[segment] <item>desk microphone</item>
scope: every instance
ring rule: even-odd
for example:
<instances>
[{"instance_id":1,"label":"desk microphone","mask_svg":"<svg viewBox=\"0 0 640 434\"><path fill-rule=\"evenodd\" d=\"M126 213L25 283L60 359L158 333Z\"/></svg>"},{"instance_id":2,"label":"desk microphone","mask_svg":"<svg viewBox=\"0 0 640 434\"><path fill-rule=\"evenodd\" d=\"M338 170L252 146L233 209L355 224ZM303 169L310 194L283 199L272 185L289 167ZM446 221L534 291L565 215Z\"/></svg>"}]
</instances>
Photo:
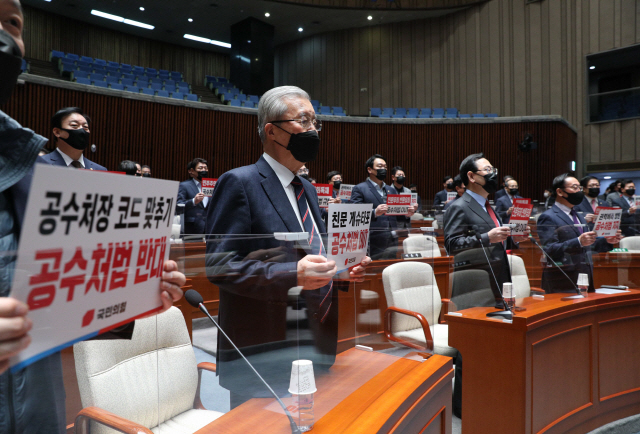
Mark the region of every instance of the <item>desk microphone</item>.
<instances>
[{"instance_id":1,"label":"desk microphone","mask_svg":"<svg viewBox=\"0 0 640 434\"><path fill-rule=\"evenodd\" d=\"M584 296L580 290L570 277L564 272L561 267L556 264L555 260L553 260L550 256L540 245L530 233L530 239L543 253L551 262L554 265L559 269L566 278L570 281L574 288L577 294L580 295Z\"/></svg>"},{"instance_id":2,"label":"desk microphone","mask_svg":"<svg viewBox=\"0 0 640 434\"><path fill-rule=\"evenodd\" d=\"M486 250L482 242L481 235L478 230L478 226L473 224L472 228L474 232L476 237L480 243L482 249L492 274L494 280L496 284L499 295L505 309L506 310L495 312L491 312L487 313L487 317L501 317L505 319L512 320L513 314L510 309L503 296L502 291L499 284L490 261L486 252Z\"/></svg>"},{"instance_id":3,"label":"desk microphone","mask_svg":"<svg viewBox=\"0 0 640 434\"><path fill-rule=\"evenodd\" d=\"M231 344L258 377L264 384L281 406L289 420L292 434L301 434L301 432L284 404L268 384L247 359L210 314L203 303L203 297L195 289L190 289L185 292L184 296L187 302L192 306L201 310L211 320L224 336Z\"/></svg>"}]
</instances>

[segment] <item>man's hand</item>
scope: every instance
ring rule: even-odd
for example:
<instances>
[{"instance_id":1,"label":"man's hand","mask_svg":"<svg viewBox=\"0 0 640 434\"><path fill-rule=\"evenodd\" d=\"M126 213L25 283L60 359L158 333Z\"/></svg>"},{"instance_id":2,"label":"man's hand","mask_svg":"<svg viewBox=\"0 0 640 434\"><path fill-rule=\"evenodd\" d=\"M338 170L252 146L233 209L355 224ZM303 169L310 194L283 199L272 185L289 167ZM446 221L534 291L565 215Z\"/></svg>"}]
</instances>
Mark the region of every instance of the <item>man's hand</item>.
<instances>
[{"instance_id":1,"label":"man's hand","mask_svg":"<svg viewBox=\"0 0 640 434\"><path fill-rule=\"evenodd\" d=\"M385 204L382 204L378 206L375 211L376 216L380 216L386 213L388 208L389 207Z\"/></svg>"},{"instance_id":2,"label":"man's hand","mask_svg":"<svg viewBox=\"0 0 640 434\"><path fill-rule=\"evenodd\" d=\"M490 243L497 243L505 241L510 235L511 229L508 227L502 226L491 229L488 233Z\"/></svg>"},{"instance_id":3,"label":"man's hand","mask_svg":"<svg viewBox=\"0 0 640 434\"><path fill-rule=\"evenodd\" d=\"M408 211L407 216L410 217L415 214L417 206L418 205L413 205L415 206L410 206L408 207Z\"/></svg>"},{"instance_id":4,"label":"man's hand","mask_svg":"<svg viewBox=\"0 0 640 434\"><path fill-rule=\"evenodd\" d=\"M0 300L0 373L6 371L9 366L9 358L13 357L26 348L30 344L31 339L28 333L31 329L33 324L31 320L26 317L28 310L27 305L15 299L3 296Z\"/></svg>"},{"instance_id":5,"label":"man's hand","mask_svg":"<svg viewBox=\"0 0 640 434\"><path fill-rule=\"evenodd\" d=\"M586 221L586 222L591 223L595 220L595 214L591 213L587 214L584 217Z\"/></svg>"},{"instance_id":6,"label":"man's hand","mask_svg":"<svg viewBox=\"0 0 640 434\"><path fill-rule=\"evenodd\" d=\"M205 198L204 193L200 192L194 198L194 204L196 205L200 203Z\"/></svg>"},{"instance_id":7,"label":"man's hand","mask_svg":"<svg viewBox=\"0 0 640 434\"><path fill-rule=\"evenodd\" d=\"M254 260L258 260L264 262L283 262L286 260L289 250L284 245L279 247L270 249L261 249L250 253L245 256L244 261Z\"/></svg>"},{"instance_id":8,"label":"man's hand","mask_svg":"<svg viewBox=\"0 0 640 434\"><path fill-rule=\"evenodd\" d=\"M366 267L372 262L371 257L365 256L360 263L352 268L349 273L349 278L357 282L361 282L364 281L365 271L366 273Z\"/></svg>"},{"instance_id":9,"label":"man's hand","mask_svg":"<svg viewBox=\"0 0 640 434\"><path fill-rule=\"evenodd\" d=\"M509 217L512 213L514 208L512 205L511 207L509 207L507 211L507 215L509 215Z\"/></svg>"},{"instance_id":10,"label":"man's hand","mask_svg":"<svg viewBox=\"0 0 640 434\"><path fill-rule=\"evenodd\" d=\"M333 203L341 203L341 199L337 197L335 198L333 198L329 199L328 203L332 204Z\"/></svg>"},{"instance_id":11,"label":"man's hand","mask_svg":"<svg viewBox=\"0 0 640 434\"><path fill-rule=\"evenodd\" d=\"M525 242L525 241L529 240L529 236L531 232L531 230L530 226L527 225L527 227L523 234L524 235L512 236L513 241L517 243Z\"/></svg>"},{"instance_id":12,"label":"man's hand","mask_svg":"<svg viewBox=\"0 0 640 434\"><path fill-rule=\"evenodd\" d=\"M186 277L182 272L178 271L178 267L175 261L171 260L167 260L164 264L162 277L160 285L162 305L163 305L160 313L164 312L170 308L173 304L175 302L181 299L183 295L181 288L186 282Z\"/></svg>"},{"instance_id":13,"label":"man's hand","mask_svg":"<svg viewBox=\"0 0 640 434\"><path fill-rule=\"evenodd\" d=\"M636 206L634 205L630 207L628 211L629 213L629 214L633 215L634 214L636 210Z\"/></svg>"},{"instance_id":14,"label":"man's hand","mask_svg":"<svg viewBox=\"0 0 640 434\"><path fill-rule=\"evenodd\" d=\"M328 261L324 256L318 255L308 255L297 262L297 273L298 285L302 287L303 290L309 290L321 288L330 282L337 271L335 261Z\"/></svg>"},{"instance_id":15,"label":"man's hand","mask_svg":"<svg viewBox=\"0 0 640 434\"><path fill-rule=\"evenodd\" d=\"M610 244L615 244L619 243L622 238L623 238L621 230L618 230L615 236L607 237L605 237L605 240Z\"/></svg>"},{"instance_id":16,"label":"man's hand","mask_svg":"<svg viewBox=\"0 0 640 434\"><path fill-rule=\"evenodd\" d=\"M591 231L590 232L586 232L580 235L579 239L581 246L585 247L593 244L595 241L597 237L595 232Z\"/></svg>"}]
</instances>

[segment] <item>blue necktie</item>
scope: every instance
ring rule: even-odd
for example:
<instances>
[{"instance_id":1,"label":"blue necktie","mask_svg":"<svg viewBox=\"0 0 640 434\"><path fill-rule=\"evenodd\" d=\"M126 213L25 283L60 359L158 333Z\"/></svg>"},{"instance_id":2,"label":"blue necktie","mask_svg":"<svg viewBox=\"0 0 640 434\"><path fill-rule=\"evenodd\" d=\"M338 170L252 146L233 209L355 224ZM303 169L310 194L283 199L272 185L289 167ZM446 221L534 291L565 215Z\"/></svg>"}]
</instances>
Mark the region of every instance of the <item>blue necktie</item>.
<instances>
[{"instance_id":1,"label":"blue necktie","mask_svg":"<svg viewBox=\"0 0 640 434\"><path fill-rule=\"evenodd\" d=\"M293 186L298 206L304 229L309 235L309 249L308 251L310 254L326 256L326 252L322 243L320 235L317 232L311 216L304 192L304 188L299 177L296 175L291 183ZM329 303L322 317L321 322L324 322L331 307L331 296L333 285L333 280L330 284L320 289L323 293L326 289L326 293L318 307L322 307L325 301L329 300Z\"/></svg>"}]
</instances>

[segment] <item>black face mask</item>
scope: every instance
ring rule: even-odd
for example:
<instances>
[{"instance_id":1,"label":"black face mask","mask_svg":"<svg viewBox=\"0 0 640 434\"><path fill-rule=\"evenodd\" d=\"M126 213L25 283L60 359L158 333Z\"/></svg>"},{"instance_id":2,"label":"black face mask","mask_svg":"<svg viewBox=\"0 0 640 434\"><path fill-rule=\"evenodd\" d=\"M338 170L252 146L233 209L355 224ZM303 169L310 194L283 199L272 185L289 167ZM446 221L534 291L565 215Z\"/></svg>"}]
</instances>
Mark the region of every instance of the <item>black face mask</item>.
<instances>
[{"instance_id":1,"label":"black face mask","mask_svg":"<svg viewBox=\"0 0 640 434\"><path fill-rule=\"evenodd\" d=\"M489 173L491 174L484 175L483 178L485 179L485 183L486 184L481 187L489 194L493 194L497 191L499 186L498 181L497 175L494 173Z\"/></svg>"},{"instance_id":2,"label":"black face mask","mask_svg":"<svg viewBox=\"0 0 640 434\"><path fill-rule=\"evenodd\" d=\"M0 105L5 104L11 95L13 89L21 72L22 58L22 53L18 45L13 38L13 37L3 30L0 30Z\"/></svg>"},{"instance_id":3,"label":"black face mask","mask_svg":"<svg viewBox=\"0 0 640 434\"><path fill-rule=\"evenodd\" d=\"M309 176L308 173L304 173L304 174L297 175L301 178L305 178L303 179L309 180Z\"/></svg>"},{"instance_id":4,"label":"black face mask","mask_svg":"<svg viewBox=\"0 0 640 434\"><path fill-rule=\"evenodd\" d=\"M146 177L149 178L151 177L150 173L142 173L142 177Z\"/></svg>"},{"instance_id":5,"label":"black face mask","mask_svg":"<svg viewBox=\"0 0 640 434\"><path fill-rule=\"evenodd\" d=\"M282 128L278 125L274 123L274 125L291 135L288 146L285 146L276 141L276 143L290 151L293 157L298 161L302 163L306 163L315 160L319 151L320 139L317 131L312 130L301 133L292 134Z\"/></svg>"},{"instance_id":6,"label":"black face mask","mask_svg":"<svg viewBox=\"0 0 640 434\"><path fill-rule=\"evenodd\" d=\"M565 190L562 190L569 195L565 198L571 205L575 206L578 205L583 202L584 196L584 192L581 191L577 192L570 193Z\"/></svg>"},{"instance_id":7,"label":"black face mask","mask_svg":"<svg viewBox=\"0 0 640 434\"><path fill-rule=\"evenodd\" d=\"M631 188L629 188L625 190L625 193L630 196L633 196L635 193L635 189Z\"/></svg>"},{"instance_id":8,"label":"black face mask","mask_svg":"<svg viewBox=\"0 0 640 434\"><path fill-rule=\"evenodd\" d=\"M341 181L334 181L333 184L334 190L339 190L342 183Z\"/></svg>"},{"instance_id":9,"label":"black face mask","mask_svg":"<svg viewBox=\"0 0 640 434\"><path fill-rule=\"evenodd\" d=\"M400 176L396 178L396 182L401 185L403 185L405 181L405 177Z\"/></svg>"},{"instance_id":10,"label":"black face mask","mask_svg":"<svg viewBox=\"0 0 640 434\"><path fill-rule=\"evenodd\" d=\"M209 177L208 176L208 171L206 170L202 171L198 171L198 178L200 179Z\"/></svg>"},{"instance_id":11,"label":"black face mask","mask_svg":"<svg viewBox=\"0 0 640 434\"><path fill-rule=\"evenodd\" d=\"M600 192L600 188L596 187L594 188L589 188L588 190L588 194L589 196L594 198L597 197Z\"/></svg>"},{"instance_id":12,"label":"black face mask","mask_svg":"<svg viewBox=\"0 0 640 434\"><path fill-rule=\"evenodd\" d=\"M387 169L377 169L375 175L378 179L383 181L386 178L387 174Z\"/></svg>"},{"instance_id":13,"label":"black face mask","mask_svg":"<svg viewBox=\"0 0 640 434\"><path fill-rule=\"evenodd\" d=\"M446 185L446 189L449 190L453 190L454 188L453 183L447 183Z\"/></svg>"},{"instance_id":14,"label":"black face mask","mask_svg":"<svg viewBox=\"0 0 640 434\"><path fill-rule=\"evenodd\" d=\"M60 138L75 149L83 151L89 144L90 134L82 128L76 129L67 129L61 128L61 130L65 131L69 134L69 138Z\"/></svg>"},{"instance_id":15,"label":"black face mask","mask_svg":"<svg viewBox=\"0 0 640 434\"><path fill-rule=\"evenodd\" d=\"M516 188L514 189L509 189L509 194L513 196L518 195L519 191L520 190Z\"/></svg>"}]
</instances>

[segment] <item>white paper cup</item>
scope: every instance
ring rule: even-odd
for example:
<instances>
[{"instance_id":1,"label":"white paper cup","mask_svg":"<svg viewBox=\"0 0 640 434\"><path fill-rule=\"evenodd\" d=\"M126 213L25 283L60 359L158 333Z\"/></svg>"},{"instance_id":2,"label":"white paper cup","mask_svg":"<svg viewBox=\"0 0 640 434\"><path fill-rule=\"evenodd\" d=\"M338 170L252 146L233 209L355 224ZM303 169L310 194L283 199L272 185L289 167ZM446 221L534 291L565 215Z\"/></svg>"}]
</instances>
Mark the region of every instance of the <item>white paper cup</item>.
<instances>
[{"instance_id":1,"label":"white paper cup","mask_svg":"<svg viewBox=\"0 0 640 434\"><path fill-rule=\"evenodd\" d=\"M589 279L587 274L585 273L581 273L578 275L577 284L579 286L588 286L589 284Z\"/></svg>"},{"instance_id":2,"label":"white paper cup","mask_svg":"<svg viewBox=\"0 0 640 434\"><path fill-rule=\"evenodd\" d=\"M302 395L314 393L317 391L313 369L312 361L308 360L297 360L292 362L292 368L290 382L289 393L297 395Z\"/></svg>"}]
</instances>

